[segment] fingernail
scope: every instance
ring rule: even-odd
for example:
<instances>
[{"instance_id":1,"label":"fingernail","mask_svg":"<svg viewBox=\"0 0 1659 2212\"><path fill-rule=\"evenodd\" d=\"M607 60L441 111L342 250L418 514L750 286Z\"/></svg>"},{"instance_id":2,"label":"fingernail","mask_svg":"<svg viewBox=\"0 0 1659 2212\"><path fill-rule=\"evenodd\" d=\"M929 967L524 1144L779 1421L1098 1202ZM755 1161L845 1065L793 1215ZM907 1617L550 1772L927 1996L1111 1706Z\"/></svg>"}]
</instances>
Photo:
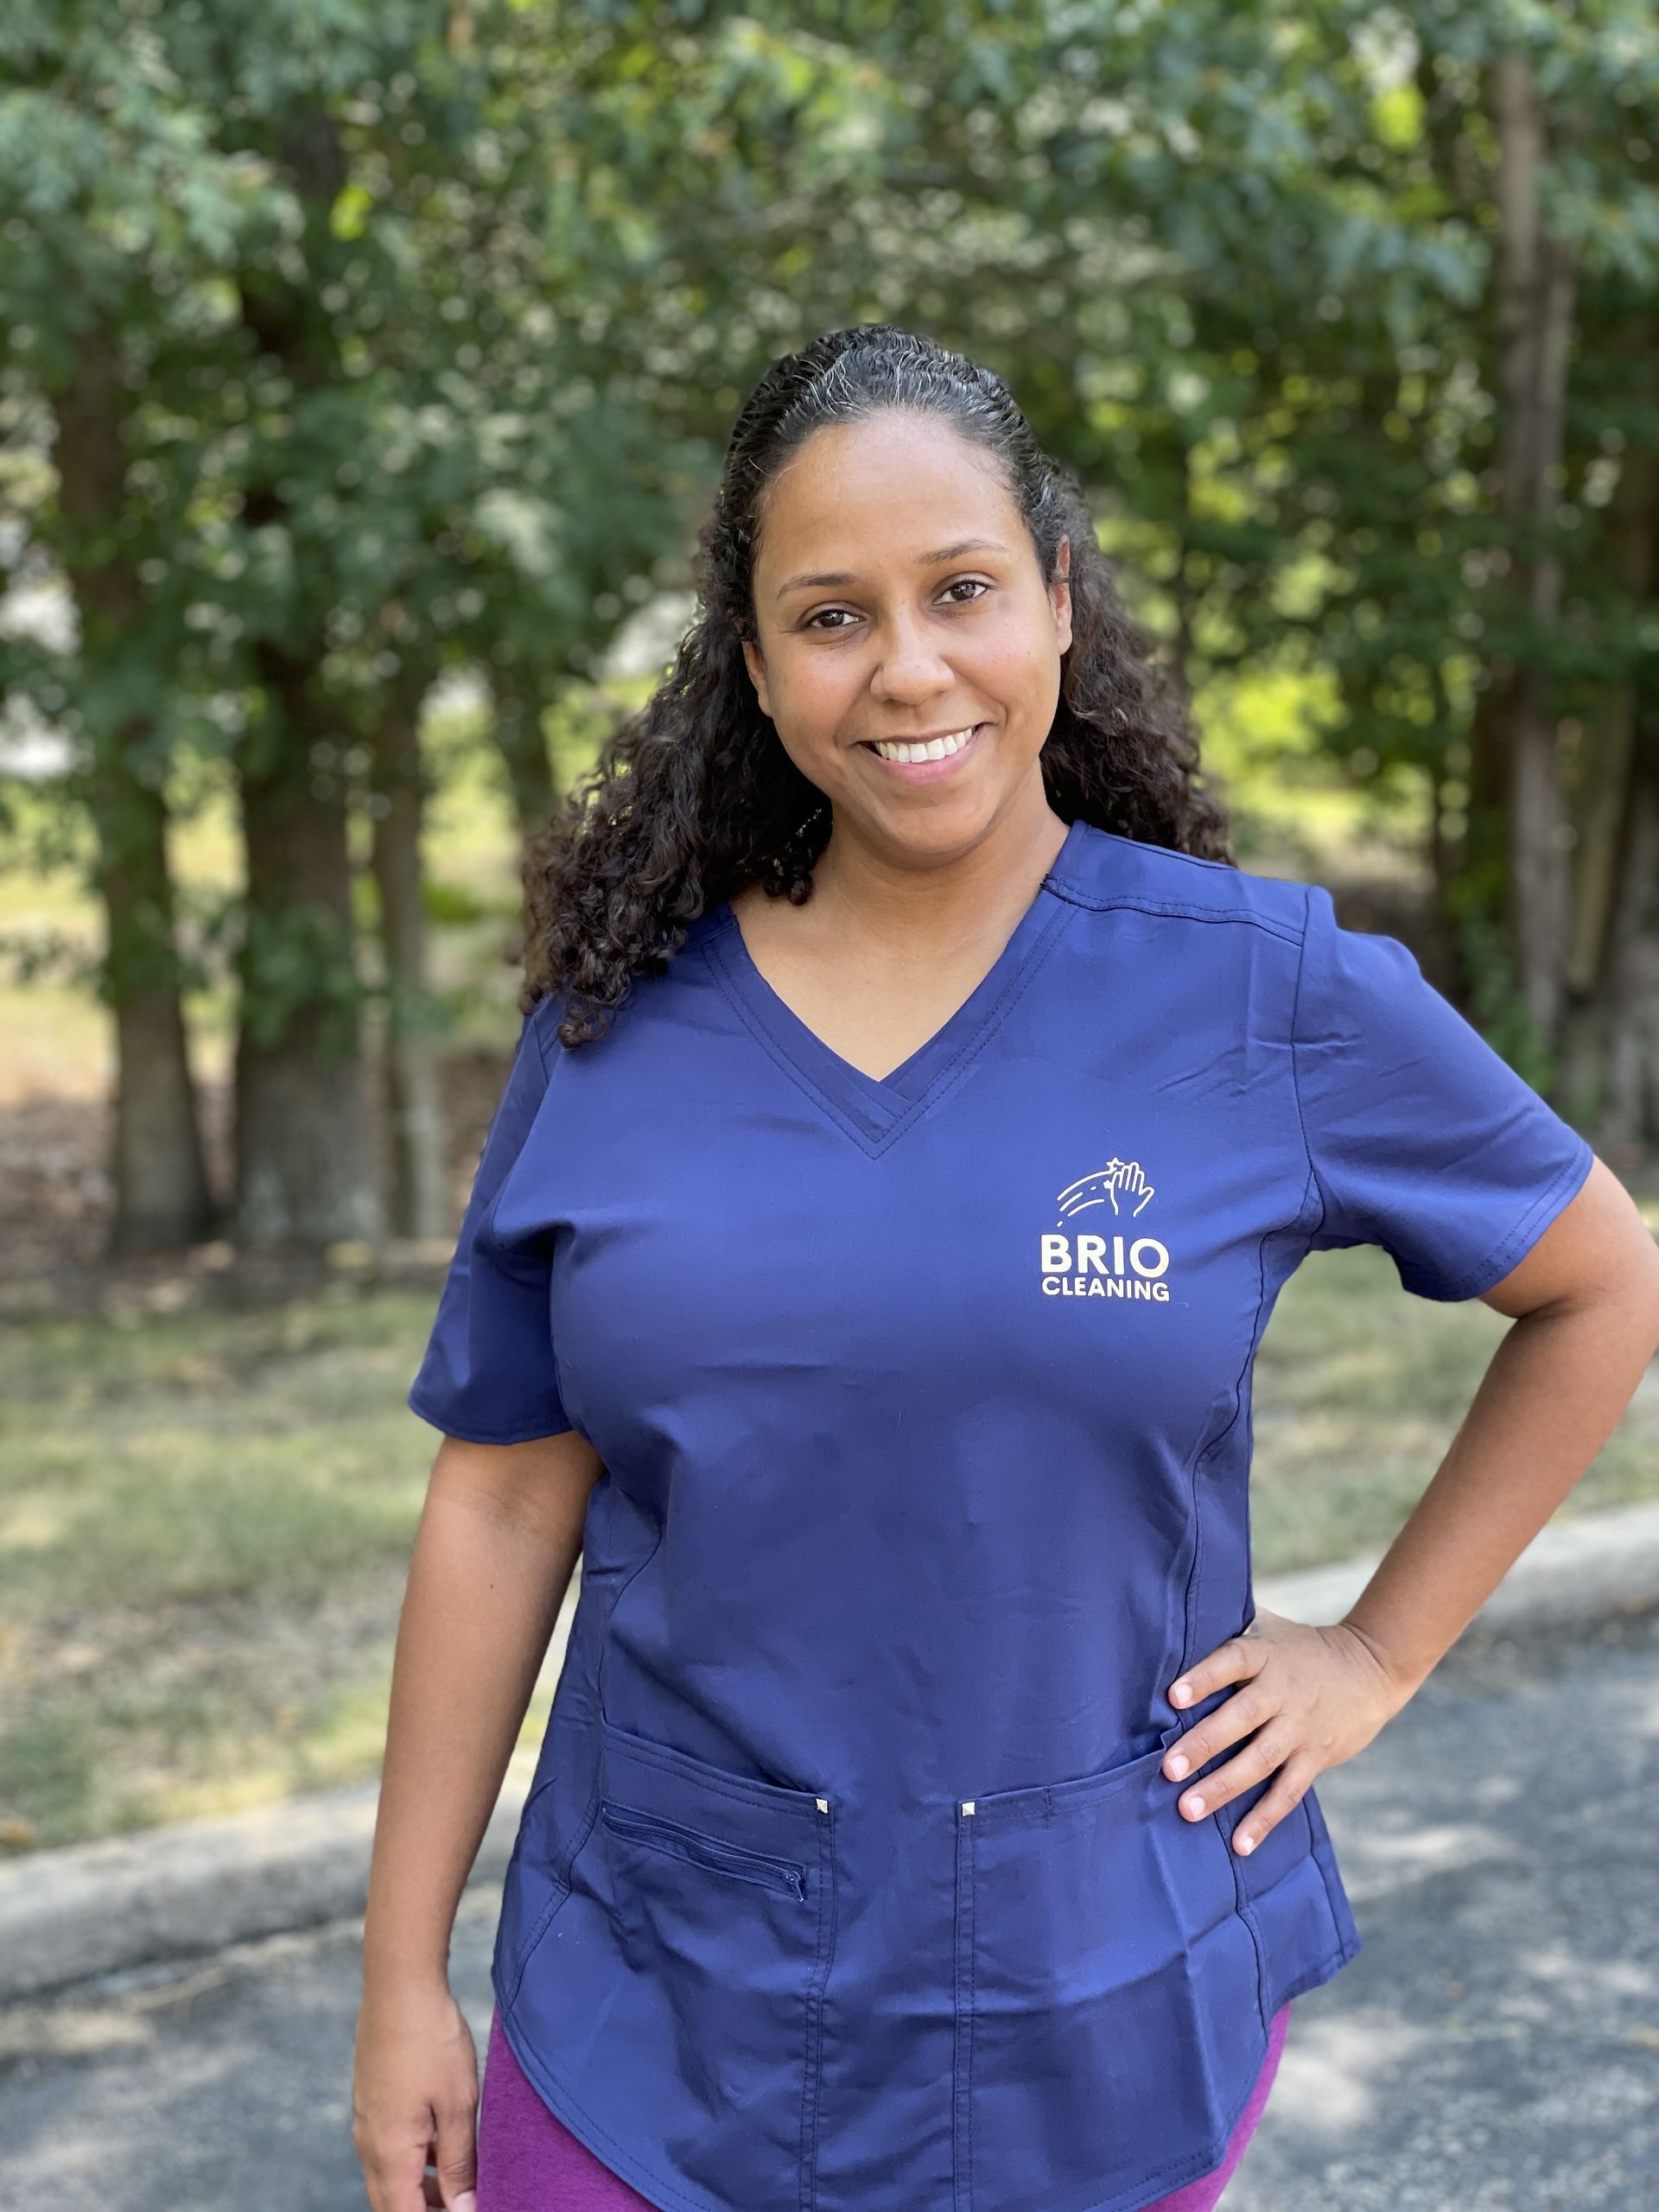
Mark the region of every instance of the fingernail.
<instances>
[{"instance_id":1,"label":"fingernail","mask_svg":"<svg viewBox=\"0 0 1659 2212\"><path fill-rule=\"evenodd\" d=\"M1190 1697L1190 1687L1185 1683L1178 1683L1173 1689L1171 1694L1173 1701L1178 1704L1185 1704Z\"/></svg>"},{"instance_id":2,"label":"fingernail","mask_svg":"<svg viewBox=\"0 0 1659 2212\"><path fill-rule=\"evenodd\" d=\"M1253 1850L1255 1839L1248 1834L1241 1834L1237 1840L1237 1848L1242 1854L1247 1854Z\"/></svg>"},{"instance_id":3,"label":"fingernail","mask_svg":"<svg viewBox=\"0 0 1659 2212\"><path fill-rule=\"evenodd\" d=\"M453 2212L475 2212L476 2200L475 2193L469 2190L458 2196L454 2202Z\"/></svg>"},{"instance_id":4,"label":"fingernail","mask_svg":"<svg viewBox=\"0 0 1659 2212\"><path fill-rule=\"evenodd\" d=\"M1205 1809L1205 1802L1202 1796L1190 1796L1185 1802L1185 1809L1191 1816L1201 1815Z\"/></svg>"},{"instance_id":5,"label":"fingernail","mask_svg":"<svg viewBox=\"0 0 1659 2212\"><path fill-rule=\"evenodd\" d=\"M1167 1771L1171 1778L1179 1779L1189 1770L1189 1760L1183 1755L1178 1753L1172 1756L1167 1763Z\"/></svg>"}]
</instances>

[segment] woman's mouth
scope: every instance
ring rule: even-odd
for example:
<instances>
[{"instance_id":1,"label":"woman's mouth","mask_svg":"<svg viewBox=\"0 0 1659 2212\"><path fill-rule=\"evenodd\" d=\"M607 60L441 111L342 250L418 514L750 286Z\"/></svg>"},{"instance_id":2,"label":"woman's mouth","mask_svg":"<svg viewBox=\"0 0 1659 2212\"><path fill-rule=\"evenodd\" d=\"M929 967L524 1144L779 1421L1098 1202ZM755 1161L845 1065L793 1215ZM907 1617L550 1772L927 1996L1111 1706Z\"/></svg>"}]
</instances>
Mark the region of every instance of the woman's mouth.
<instances>
[{"instance_id":1,"label":"woman's mouth","mask_svg":"<svg viewBox=\"0 0 1659 2212\"><path fill-rule=\"evenodd\" d=\"M930 782L948 775L974 749L986 725L981 723L925 740L862 741L861 746L887 770L910 783Z\"/></svg>"}]
</instances>

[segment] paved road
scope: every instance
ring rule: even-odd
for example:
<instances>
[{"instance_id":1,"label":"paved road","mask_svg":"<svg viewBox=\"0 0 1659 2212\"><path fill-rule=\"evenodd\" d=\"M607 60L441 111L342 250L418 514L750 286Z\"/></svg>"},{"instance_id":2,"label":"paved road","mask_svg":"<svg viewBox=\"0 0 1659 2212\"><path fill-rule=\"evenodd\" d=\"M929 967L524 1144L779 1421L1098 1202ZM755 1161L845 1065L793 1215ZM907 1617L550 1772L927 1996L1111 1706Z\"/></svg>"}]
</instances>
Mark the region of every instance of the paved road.
<instances>
[{"instance_id":1,"label":"paved road","mask_svg":"<svg viewBox=\"0 0 1659 2212\"><path fill-rule=\"evenodd\" d=\"M1659 2193L1659 1607L1583 1631L1467 1638L1362 1758L1325 1777L1320 1790L1366 1947L1331 1985L1298 2001L1281 2074L1266 2118L1225 2200L1224 2212L1647 2212ZM229 1952L195 1971L111 1980L41 2009L0 2011L0 2202L41 2212L359 2212L365 2202L346 2125L360 1923ZM464 1901L454 1951L455 1986L484 2049L495 1897L486 1889Z\"/></svg>"}]
</instances>

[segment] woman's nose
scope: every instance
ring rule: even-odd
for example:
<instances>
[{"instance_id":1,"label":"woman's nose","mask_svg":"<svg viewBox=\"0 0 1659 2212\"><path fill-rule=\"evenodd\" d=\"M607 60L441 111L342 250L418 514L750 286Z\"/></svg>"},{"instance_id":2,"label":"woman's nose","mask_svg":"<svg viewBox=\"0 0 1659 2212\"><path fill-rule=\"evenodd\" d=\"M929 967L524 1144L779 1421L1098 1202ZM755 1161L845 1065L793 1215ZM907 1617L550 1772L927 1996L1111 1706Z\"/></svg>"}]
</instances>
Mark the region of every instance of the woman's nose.
<instances>
[{"instance_id":1,"label":"woman's nose","mask_svg":"<svg viewBox=\"0 0 1659 2212\"><path fill-rule=\"evenodd\" d=\"M954 672L924 623L911 615L890 617L879 632L877 663L871 679L871 689L877 696L902 702L922 701L955 684Z\"/></svg>"}]
</instances>

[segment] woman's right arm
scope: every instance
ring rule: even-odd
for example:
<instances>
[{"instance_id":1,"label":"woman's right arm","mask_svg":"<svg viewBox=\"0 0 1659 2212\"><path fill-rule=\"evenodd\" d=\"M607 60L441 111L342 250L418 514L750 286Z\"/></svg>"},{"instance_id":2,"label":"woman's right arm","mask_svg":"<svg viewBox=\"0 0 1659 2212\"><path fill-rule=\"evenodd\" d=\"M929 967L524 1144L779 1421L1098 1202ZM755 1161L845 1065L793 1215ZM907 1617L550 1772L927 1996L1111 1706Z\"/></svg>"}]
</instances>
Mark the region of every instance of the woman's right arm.
<instances>
[{"instance_id":1,"label":"woman's right arm","mask_svg":"<svg viewBox=\"0 0 1659 2212\"><path fill-rule=\"evenodd\" d=\"M588 1494L603 1465L594 1448L572 1429L523 1444L481 1445L445 1437L435 1461L415 1541L397 1638L364 1931L364 1986L354 2064L353 2132L373 2212L416 2212L430 2202L422 2172L431 2158L445 2207L472 2212L479 2068L470 2031L448 1988L448 1952L455 1911L493 1811L580 1551Z\"/></svg>"}]
</instances>

